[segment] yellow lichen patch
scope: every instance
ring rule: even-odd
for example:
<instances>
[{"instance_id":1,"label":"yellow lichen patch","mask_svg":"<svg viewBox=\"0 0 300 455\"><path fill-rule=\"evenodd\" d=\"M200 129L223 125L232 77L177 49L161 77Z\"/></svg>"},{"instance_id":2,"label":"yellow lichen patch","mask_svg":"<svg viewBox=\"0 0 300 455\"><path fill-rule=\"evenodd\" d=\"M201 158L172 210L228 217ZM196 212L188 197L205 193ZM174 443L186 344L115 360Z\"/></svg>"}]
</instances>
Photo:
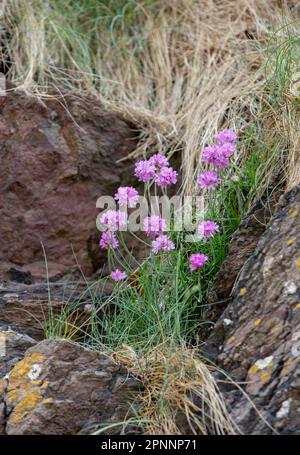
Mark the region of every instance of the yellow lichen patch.
<instances>
[{"instance_id":1,"label":"yellow lichen patch","mask_svg":"<svg viewBox=\"0 0 300 455\"><path fill-rule=\"evenodd\" d=\"M296 304L293 308L294 312L296 310L299 310L300 308L300 303Z\"/></svg>"},{"instance_id":2,"label":"yellow lichen patch","mask_svg":"<svg viewBox=\"0 0 300 455\"><path fill-rule=\"evenodd\" d=\"M298 209L294 208L289 211L289 215L292 217L296 217L297 216L299 212Z\"/></svg>"},{"instance_id":3,"label":"yellow lichen patch","mask_svg":"<svg viewBox=\"0 0 300 455\"><path fill-rule=\"evenodd\" d=\"M285 375L290 369L291 365L293 361L290 357L284 364L282 369L281 372L281 376L285 376Z\"/></svg>"},{"instance_id":4,"label":"yellow lichen patch","mask_svg":"<svg viewBox=\"0 0 300 455\"><path fill-rule=\"evenodd\" d=\"M295 260L295 264L300 270L300 258L299 258Z\"/></svg>"},{"instance_id":5,"label":"yellow lichen patch","mask_svg":"<svg viewBox=\"0 0 300 455\"><path fill-rule=\"evenodd\" d=\"M45 404L49 404L53 403L53 399L51 398L46 398L42 400L42 403Z\"/></svg>"},{"instance_id":6,"label":"yellow lichen patch","mask_svg":"<svg viewBox=\"0 0 300 455\"><path fill-rule=\"evenodd\" d=\"M49 383L48 381L44 381L42 385L41 384L41 388L46 389L48 387Z\"/></svg>"},{"instance_id":7,"label":"yellow lichen patch","mask_svg":"<svg viewBox=\"0 0 300 455\"><path fill-rule=\"evenodd\" d=\"M32 353L17 363L11 372L9 376L9 380L10 384L17 382L17 383L22 379L23 381L25 374L27 378L27 376L31 369L33 363L39 363L43 362L44 358L43 354L37 353Z\"/></svg>"},{"instance_id":8,"label":"yellow lichen patch","mask_svg":"<svg viewBox=\"0 0 300 455\"><path fill-rule=\"evenodd\" d=\"M270 373L268 372L262 372L260 378L261 376L261 380L265 383L270 381L271 377Z\"/></svg>"},{"instance_id":9,"label":"yellow lichen patch","mask_svg":"<svg viewBox=\"0 0 300 455\"><path fill-rule=\"evenodd\" d=\"M235 339L235 338L236 337L232 336L228 339L228 343L232 343Z\"/></svg>"},{"instance_id":10,"label":"yellow lichen patch","mask_svg":"<svg viewBox=\"0 0 300 455\"><path fill-rule=\"evenodd\" d=\"M37 380L31 380L29 374L32 370L33 365L43 362L44 358L43 354L37 353L33 353L26 356L24 359L17 363L10 373L9 376L7 392L7 399L12 403L17 403L17 405L28 395L35 393L36 389L40 395L39 386L41 385L41 381Z\"/></svg>"},{"instance_id":11,"label":"yellow lichen patch","mask_svg":"<svg viewBox=\"0 0 300 455\"><path fill-rule=\"evenodd\" d=\"M295 239L288 239L287 244L289 246L293 245L293 244L295 241Z\"/></svg>"},{"instance_id":12,"label":"yellow lichen patch","mask_svg":"<svg viewBox=\"0 0 300 455\"><path fill-rule=\"evenodd\" d=\"M272 327L271 332L272 334L277 332L281 329L277 326L273 326L275 327Z\"/></svg>"},{"instance_id":13,"label":"yellow lichen patch","mask_svg":"<svg viewBox=\"0 0 300 455\"><path fill-rule=\"evenodd\" d=\"M249 374L252 374L253 375L257 373L259 369L258 368L256 364L254 364L249 370Z\"/></svg>"},{"instance_id":14,"label":"yellow lichen patch","mask_svg":"<svg viewBox=\"0 0 300 455\"><path fill-rule=\"evenodd\" d=\"M254 324L256 327L260 325L262 321L260 320L262 319L256 319L254 323Z\"/></svg>"},{"instance_id":15,"label":"yellow lichen patch","mask_svg":"<svg viewBox=\"0 0 300 455\"><path fill-rule=\"evenodd\" d=\"M0 382L0 397L4 395L5 387L5 380L1 379Z\"/></svg>"},{"instance_id":16,"label":"yellow lichen patch","mask_svg":"<svg viewBox=\"0 0 300 455\"><path fill-rule=\"evenodd\" d=\"M15 407L9 419L9 423L11 424L15 424L19 422L25 417L27 413L36 407L36 405L42 401L42 397L41 392L38 388L35 388L24 396Z\"/></svg>"},{"instance_id":17,"label":"yellow lichen patch","mask_svg":"<svg viewBox=\"0 0 300 455\"><path fill-rule=\"evenodd\" d=\"M245 288L241 288L239 294L241 296L243 296L247 294L247 289Z\"/></svg>"},{"instance_id":18,"label":"yellow lichen patch","mask_svg":"<svg viewBox=\"0 0 300 455\"><path fill-rule=\"evenodd\" d=\"M240 347L242 343L241 342L237 342L235 345L236 347Z\"/></svg>"}]
</instances>

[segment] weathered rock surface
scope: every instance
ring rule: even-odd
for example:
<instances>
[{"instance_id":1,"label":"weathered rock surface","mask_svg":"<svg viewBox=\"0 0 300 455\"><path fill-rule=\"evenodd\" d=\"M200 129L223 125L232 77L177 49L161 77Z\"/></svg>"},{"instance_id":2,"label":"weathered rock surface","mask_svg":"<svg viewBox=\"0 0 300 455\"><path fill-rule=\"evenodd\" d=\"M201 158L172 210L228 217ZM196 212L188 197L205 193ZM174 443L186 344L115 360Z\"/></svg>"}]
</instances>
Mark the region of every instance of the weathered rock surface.
<instances>
[{"instance_id":1,"label":"weathered rock surface","mask_svg":"<svg viewBox=\"0 0 300 455\"><path fill-rule=\"evenodd\" d=\"M39 343L27 351L24 359L17 363L10 373L3 389L3 399L5 407L5 433L10 435L17 434L67 434L89 433L100 427L115 423L121 423L129 413L130 403L139 389L139 382L130 376L125 369L103 354L85 349L79 345L63 340L47 340ZM106 431L120 433L120 427Z\"/></svg>"},{"instance_id":2,"label":"weathered rock surface","mask_svg":"<svg viewBox=\"0 0 300 455\"><path fill-rule=\"evenodd\" d=\"M49 287L50 291L50 297L49 297L47 284L39 284L27 285L15 283L0 286L0 324L9 328L28 335L39 340L44 339L46 325L49 323L50 314L55 315L59 314L63 307L68 301L73 302L80 291L79 285L69 285L62 283L50 283Z\"/></svg>"},{"instance_id":3,"label":"weathered rock surface","mask_svg":"<svg viewBox=\"0 0 300 455\"><path fill-rule=\"evenodd\" d=\"M22 359L26 350L35 345L38 342L26 334L19 333L12 330L6 330L0 327L0 379L4 377L14 366L18 361Z\"/></svg>"},{"instance_id":4,"label":"weathered rock surface","mask_svg":"<svg viewBox=\"0 0 300 455\"><path fill-rule=\"evenodd\" d=\"M255 410L249 400L234 387L224 388L224 394L232 414L244 433L259 434L276 432L286 434L300 434L300 234L300 187L298 186L281 198L278 212L261 238L254 253L246 263L237 284L233 299L217 323L207 342L207 350L215 355L214 359L234 380L242 383L248 395L270 426L265 423Z\"/></svg>"},{"instance_id":5,"label":"weathered rock surface","mask_svg":"<svg viewBox=\"0 0 300 455\"><path fill-rule=\"evenodd\" d=\"M45 281L46 274L42 243L46 252L50 279L56 279L72 269L75 263L74 254L85 274L90 275L101 265L105 256L98 246L99 236L95 224L100 209L96 209L96 199L102 195L111 195L119 185L126 182L130 174L127 170L128 163L118 163L119 158L124 158L136 146L136 137L130 125L117 115L105 111L96 99L77 96L43 102L14 91L10 91L0 101L0 236L1 240L0 259L0 278L21 281L28 284L35 281Z\"/></svg>"},{"instance_id":6,"label":"weathered rock surface","mask_svg":"<svg viewBox=\"0 0 300 455\"><path fill-rule=\"evenodd\" d=\"M207 321L216 322L223 312L230 301L232 296L232 291L240 273L247 260L254 252L257 245L269 222L275 211L276 205L280 196L283 192L282 186L277 182L281 180L275 174L272 184L259 200L258 199L254 205L245 216L231 240L229 244L227 256L220 270L216 276L208 295L207 307L204 312L204 319ZM204 325L205 330L209 330L210 325Z\"/></svg>"},{"instance_id":7,"label":"weathered rock surface","mask_svg":"<svg viewBox=\"0 0 300 455\"><path fill-rule=\"evenodd\" d=\"M3 434L5 426L5 404L3 400L5 391L6 381L5 377L18 361L22 359L26 350L38 343L33 339L27 335L18 333L11 330L6 330L0 327L0 434Z\"/></svg>"}]
</instances>

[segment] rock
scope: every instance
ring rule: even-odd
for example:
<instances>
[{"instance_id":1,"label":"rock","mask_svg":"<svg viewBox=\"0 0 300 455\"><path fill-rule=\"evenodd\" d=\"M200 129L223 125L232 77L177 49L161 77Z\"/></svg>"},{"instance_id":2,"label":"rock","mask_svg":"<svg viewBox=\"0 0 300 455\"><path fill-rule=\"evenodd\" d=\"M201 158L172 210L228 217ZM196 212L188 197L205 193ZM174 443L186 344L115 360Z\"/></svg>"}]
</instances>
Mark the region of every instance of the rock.
<instances>
[{"instance_id":1,"label":"rock","mask_svg":"<svg viewBox=\"0 0 300 455\"><path fill-rule=\"evenodd\" d=\"M5 330L0 327L0 379L4 377L14 366L23 356L27 349L34 346L38 342L27 335L16 332L12 330Z\"/></svg>"},{"instance_id":2,"label":"rock","mask_svg":"<svg viewBox=\"0 0 300 455\"><path fill-rule=\"evenodd\" d=\"M34 284L29 286L23 284L11 283L0 286L0 325L26 334L38 340L45 338L45 331L50 322L54 320L62 311L69 312L71 323L71 318L85 316L83 311L84 305L89 301L91 290L88 291L86 283L49 283L49 290L47 284ZM99 296L109 295L111 289L108 283L105 287L101 286L98 288L94 282L93 292Z\"/></svg>"},{"instance_id":3,"label":"rock","mask_svg":"<svg viewBox=\"0 0 300 455\"><path fill-rule=\"evenodd\" d=\"M18 361L23 358L25 351L36 344L36 341L26 335L15 332L11 330L5 330L0 327L0 434L3 434L5 429L5 421L6 407L4 401L4 396L7 383L6 376Z\"/></svg>"},{"instance_id":4,"label":"rock","mask_svg":"<svg viewBox=\"0 0 300 455\"><path fill-rule=\"evenodd\" d=\"M65 340L44 340L28 350L23 360L17 363L9 375L4 393L4 400L6 412L5 432L9 435L42 434L68 435L82 433L90 433L106 425L122 422L129 414L130 404L139 389L139 381L130 376L127 370L114 362L111 358L98 352L85 349L79 345ZM107 430L107 434L120 433L120 426Z\"/></svg>"},{"instance_id":5,"label":"rock","mask_svg":"<svg viewBox=\"0 0 300 455\"><path fill-rule=\"evenodd\" d=\"M0 234L1 241L0 260L0 279L10 279L27 283L45 281L46 277L45 261L42 244L47 258L49 280L55 280L76 266L75 256L84 272L88 277L104 263L105 253L98 248L99 234L96 228L96 218L100 211L96 207L97 198L103 195L112 195L119 185L127 182L132 172L132 163L128 162L117 163L119 159L126 157L136 146L136 135L131 126L118 115L106 112L98 101L93 98L77 96L68 96L60 100L50 99L44 102L11 89L1 100L0 113Z\"/></svg>"},{"instance_id":6,"label":"rock","mask_svg":"<svg viewBox=\"0 0 300 455\"><path fill-rule=\"evenodd\" d=\"M238 280L233 300L225 310L207 341L206 348L209 352L215 354L214 361L236 381L244 384L249 400L234 386L224 389L224 395L232 415L238 422L243 432L253 434L273 433L274 431L284 434L300 434L300 259L300 186L298 186L282 197L277 213L262 236L255 251L246 263ZM225 319L229 319L233 322L224 328ZM261 415L256 412L249 399L253 401Z\"/></svg>"},{"instance_id":7,"label":"rock","mask_svg":"<svg viewBox=\"0 0 300 455\"><path fill-rule=\"evenodd\" d=\"M275 206L282 192L281 186L278 185L278 175L273 178L272 186L264 194L253 206L246 215L233 235L228 247L228 252L220 270L215 277L214 282L209 292L207 302L208 305L204 311L204 319L213 323L217 321L230 301L233 288L238 277L247 260L253 253L261 236L264 232L269 221L275 211ZM207 331L213 326L205 324L202 328L206 331L202 335L202 339L207 333Z\"/></svg>"}]
</instances>

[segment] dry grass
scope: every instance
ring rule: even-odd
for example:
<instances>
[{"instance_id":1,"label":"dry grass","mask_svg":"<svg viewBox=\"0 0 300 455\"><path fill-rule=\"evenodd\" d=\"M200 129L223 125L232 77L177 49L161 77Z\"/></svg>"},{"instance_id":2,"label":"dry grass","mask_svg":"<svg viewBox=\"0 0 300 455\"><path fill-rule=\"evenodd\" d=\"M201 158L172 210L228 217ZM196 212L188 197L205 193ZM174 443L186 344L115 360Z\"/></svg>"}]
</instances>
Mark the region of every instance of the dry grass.
<instances>
[{"instance_id":1,"label":"dry grass","mask_svg":"<svg viewBox=\"0 0 300 455\"><path fill-rule=\"evenodd\" d=\"M169 340L162 345L158 346L140 357L137 356L133 349L127 346L123 346L123 350L116 352L113 357L126 366L130 372L140 379L145 389L137 399L139 403L139 419L145 422L145 433L154 435L209 434L238 434L239 430L230 417L213 375L215 369L208 366L199 357L198 353L190 349L175 347Z\"/></svg>"},{"instance_id":2,"label":"dry grass","mask_svg":"<svg viewBox=\"0 0 300 455\"><path fill-rule=\"evenodd\" d=\"M147 154L158 150L163 153L180 153L182 157L183 191L191 191L201 148L213 135L220 126L230 125L240 130L257 116L260 100L253 101L252 92L259 89L263 83L262 65L264 58L262 51L270 37L271 29L281 23L282 17L291 18L290 7L296 2L275 0L197 0L133 1L115 2L125 5L109 25L101 20L99 6L92 0L85 2L55 2L35 0L7 0L3 27L9 34L5 38L10 60L14 63L8 76L22 89L43 96L68 90L80 90L91 93L100 98L107 107L120 113L135 123L140 132L140 143L134 154ZM99 15L92 23L90 14ZM114 2L104 1L99 3L107 5Z\"/></svg>"}]
</instances>

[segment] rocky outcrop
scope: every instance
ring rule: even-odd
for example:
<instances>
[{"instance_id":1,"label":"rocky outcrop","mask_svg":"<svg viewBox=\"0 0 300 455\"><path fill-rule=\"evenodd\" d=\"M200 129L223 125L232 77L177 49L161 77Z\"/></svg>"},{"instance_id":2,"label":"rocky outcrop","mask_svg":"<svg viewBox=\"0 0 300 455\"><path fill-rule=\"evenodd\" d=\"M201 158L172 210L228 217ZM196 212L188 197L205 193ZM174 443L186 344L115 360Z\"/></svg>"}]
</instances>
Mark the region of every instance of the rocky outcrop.
<instances>
[{"instance_id":1,"label":"rocky outcrop","mask_svg":"<svg viewBox=\"0 0 300 455\"><path fill-rule=\"evenodd\" d=\"M241 271L249 257L253 254L258 243L276 209L275 208L279 198L283 194L283 190L279 175L275 174L270 185L263 195L254 204L241 222L237 230L233 235L229 245L227 254L220 270L216 276L213 284L208 293L207 305L205 306L203 318L207 321L216 322L232 299L232 291ZM211 329L212 325L204 324L202 337L207 336L207 332Z\"/></svg>"},{"instance_id":2,"label":"rocky outcrop","mask_svg":"<svg viewBox=\"0 0 300 455\"><path fill-rule=\"evenodd\" d=\"M127 163L117 161L129 154L136 146L136 137L130 125L116 114L106 112L96 99L78 96L42 101L10 89L5 97L0 98L0 235L1 240L0 259L0 278L19 281L28 284L37 281L45 281L46 277L45 261L43 247L47 258L49 280L56 279L73 269L76 257L84 273L90 276L103 262L105 255L98 247L99 236L95 223L99 211L96 207L97 198L102 195L112 195L117 186L128 181Z\"/></svg>"},{"instance_id":3,"label":"rocky outcrop","mask_svg":"<svg viewBox=\"0 0 300 455\"><path fill-rule=\"evenodd\" d=\"M0 287L0 325L27 334L35 339L40 340L45 337L47 326L59 315L63 308L71 314L74 311L82 312L82 307L87 301L88 297L84 292L87 288L86 284L59 283L41 284L25 285L12 282ZM85 302L81 304L81 299Z\"/></svg>"},{"instance_id":4,"label":"rocky outcrop","mask_svg":"<svg viewBox=\"0 0 300 455\"><path fill-rule=\"evenodd\" d=\"M236 286L232 302L228 306L214 328L206 343L206 349L222 369L226 371L233 380L242 384L246 395L240 392L236 386L226 387L223 392L231 413L244 433L257 434L269 433L300 434L300 258L300 186L281 197L276 215L269 225L259 241L255 251L245 264Z\"/></svg>"},{"instance_id":5,"label":"rocky outcrop","mask_svg":"<svg viewBox=\"0 0 300 455\"><path fill-rule=\"evenodd\" d=\"M90 433L100 428L111 425L111 428L106 430L107 434L120 433L123 421L130 416L130 401L132 406L140 386L139 381L129 375L126 369L117 364L109 357L98 352L85 349L79 345L65 340L47 340L39 343L27 351L24 359L18 362L9 374L2 389L2 393L5 412L5 421L4 432L9 435L42 434L79 434ZM121 424L116 426L112 424Z\"/></svg>"}]
</instances>

